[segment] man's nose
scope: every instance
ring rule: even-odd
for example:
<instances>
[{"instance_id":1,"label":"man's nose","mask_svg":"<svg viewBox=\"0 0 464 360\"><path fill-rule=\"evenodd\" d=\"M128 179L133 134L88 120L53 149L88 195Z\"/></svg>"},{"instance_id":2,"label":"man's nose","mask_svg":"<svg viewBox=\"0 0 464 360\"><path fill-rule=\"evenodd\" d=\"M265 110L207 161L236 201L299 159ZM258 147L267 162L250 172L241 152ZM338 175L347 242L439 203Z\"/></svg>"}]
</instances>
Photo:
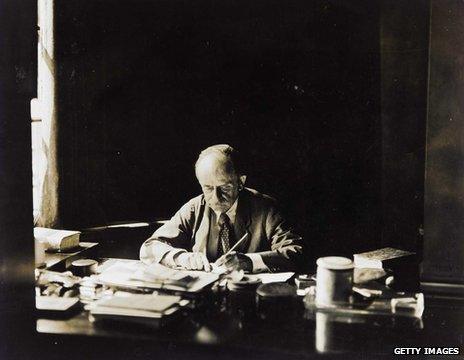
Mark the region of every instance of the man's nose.
<instances>
[{"instance_id":1,"label":"man's nose","mask_svg":"<svg viewBox=\"0 0 464 360\"><path fill-rule=\"evenodd\" d=\"M214 188L213 193L216 200L221 200L222 196L221 191L220 193L220 188L218 187L216 188Z\"/></svg>"}]
</instances>

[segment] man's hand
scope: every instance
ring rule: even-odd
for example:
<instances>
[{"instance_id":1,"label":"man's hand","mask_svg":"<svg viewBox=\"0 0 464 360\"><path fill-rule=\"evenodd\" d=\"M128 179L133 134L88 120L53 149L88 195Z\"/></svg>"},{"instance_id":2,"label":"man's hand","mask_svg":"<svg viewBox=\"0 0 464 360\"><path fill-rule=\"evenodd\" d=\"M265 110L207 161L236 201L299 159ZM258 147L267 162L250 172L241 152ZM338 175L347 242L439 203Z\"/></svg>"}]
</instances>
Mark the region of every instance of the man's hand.
<instances>
[{"instance_id":1,"label":"man's hand","mask_svg":"<svg viewBox=\"0 0 464 360\"><path fill-rule=\"evenodd\" d=\"M253 268L253 264L251 259L244 254L233 251L232 252L221 257L216 261L216 265L225 267L228 271L232 271L236 270L237 271L242 270L248 272L252 272Z\"/></svg>"},{"instance_id":2,"label":"man's hand","mask_svg":"<svg viewBox=\"0 0 464 360\"><path fill-rule=\"evenodd\" d=\"M204 270L208 272L211 271L211 265L208 260L204 253L196 252L183 252L174 257L174 262L175 260L176 265L189 270Z\"/></svg>"}]
</instances>

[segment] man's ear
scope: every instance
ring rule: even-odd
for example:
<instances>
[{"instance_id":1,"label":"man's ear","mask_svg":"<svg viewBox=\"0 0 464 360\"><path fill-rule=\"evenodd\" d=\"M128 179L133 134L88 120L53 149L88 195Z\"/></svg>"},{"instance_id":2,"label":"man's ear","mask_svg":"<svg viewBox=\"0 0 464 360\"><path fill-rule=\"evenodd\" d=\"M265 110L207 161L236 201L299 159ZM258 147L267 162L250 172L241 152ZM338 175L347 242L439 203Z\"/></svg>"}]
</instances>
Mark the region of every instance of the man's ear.
<instances>
[{"instance_id":1,"label":"man's ear","mask_svg":"<svg viewBox=\"0 0 464 360\"><path fill-rule=\"evenodd\" d=\"M239 177L240 185L243 187L245 184L247 176L246 175L242 175Z\"/></svg>"}]
</instances>

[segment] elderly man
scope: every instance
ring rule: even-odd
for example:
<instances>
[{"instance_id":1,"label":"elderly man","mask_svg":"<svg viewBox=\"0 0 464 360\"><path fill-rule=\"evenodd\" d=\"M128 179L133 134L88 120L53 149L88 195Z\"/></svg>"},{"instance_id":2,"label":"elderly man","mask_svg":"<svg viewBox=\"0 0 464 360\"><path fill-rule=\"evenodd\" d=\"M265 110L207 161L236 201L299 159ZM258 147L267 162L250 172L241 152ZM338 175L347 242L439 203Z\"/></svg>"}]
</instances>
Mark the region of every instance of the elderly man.
<instances>
[{"instance_id":1,"label":"elderly man","mask_svg":"<svg viewBox=\"0 0 464 360\"><path fill-rule=\"evenodd\" d=\"M236 151L230 145L214 145L201 152L195 165L196 176L204 194L190 200L165 224L156 231L141 247L140 258L144 263L159 263L172 267L210 271L212 261L224 266L229 270L241 270L252 272L294 270L296 260L302 255L301 237L292 232L277 209L275 202L272 198L244 186L246 178ZM228 252L241 238L234 251Z\"/></svg>"}]
</instances>

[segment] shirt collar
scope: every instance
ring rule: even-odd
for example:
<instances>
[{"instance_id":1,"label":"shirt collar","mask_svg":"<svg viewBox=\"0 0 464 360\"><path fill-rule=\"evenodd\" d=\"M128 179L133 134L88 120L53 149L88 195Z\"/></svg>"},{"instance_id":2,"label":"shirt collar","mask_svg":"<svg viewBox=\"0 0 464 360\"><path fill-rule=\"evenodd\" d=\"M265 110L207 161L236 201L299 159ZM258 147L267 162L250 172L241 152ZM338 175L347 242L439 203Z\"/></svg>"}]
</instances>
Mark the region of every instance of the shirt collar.
<instances>
[{"instance_id":1,"label":"shirt collar","mask_svg":"<svg viewBox=\"0 0 464 360\"><path fill-rule=\"evenodd\" d=\"M229 209L226 213L230 220L231 225L232 224L235 222L236 212L237 210L238 196L236 200L234 203ZM221 213L219 212L214 211L216 215L216 223L218 223L219 219Z\"/></svg>"}]
</instances>

